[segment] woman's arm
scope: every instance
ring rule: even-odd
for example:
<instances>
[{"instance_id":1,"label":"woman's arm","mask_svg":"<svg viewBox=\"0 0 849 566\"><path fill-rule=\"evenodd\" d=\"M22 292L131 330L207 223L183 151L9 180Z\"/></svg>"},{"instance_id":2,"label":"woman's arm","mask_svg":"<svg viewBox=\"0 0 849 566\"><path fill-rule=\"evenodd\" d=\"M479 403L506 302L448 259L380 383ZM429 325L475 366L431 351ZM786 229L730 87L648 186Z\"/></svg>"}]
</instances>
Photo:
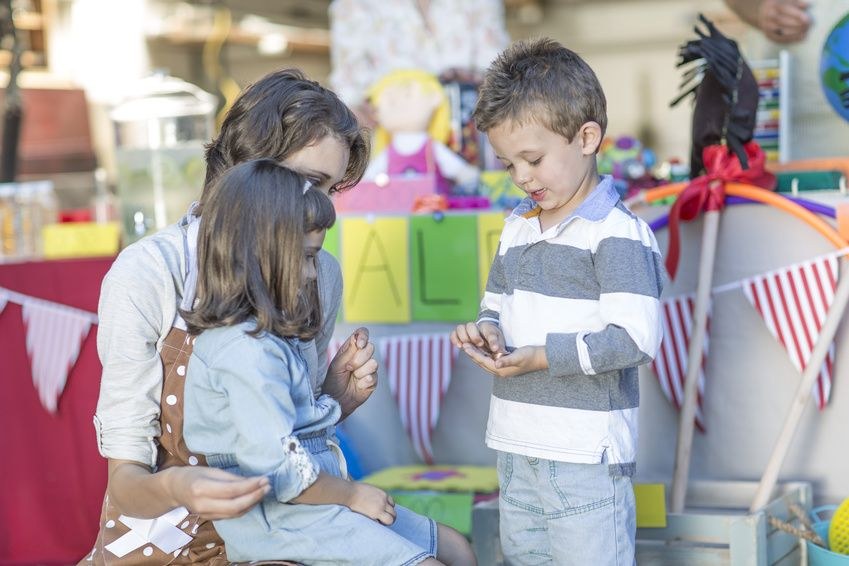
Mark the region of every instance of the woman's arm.
<instances>
[{"instance_id":1,"label":"woman's arm","mask_svg":"<svg viewBox=\"0 0 849 566\"><path fill-rule=\"evenodd\" d=\"M118 257L103 280L98 309L97 347L102 369L95 424L99 451L105 458L134 461L152 468L156 465L157 439L159 435L160 398L163 384L162 362L158 350L158 342L171 326L178 299L174 279L168 264L177 263L176 258L166 259L163 247L148 241L127 247ZM133 509L125 509L127 513L132 514Z\"/></svg>"},{"instance_id":2,"label":"woman's arm","mask_svg":"<svg viewBox=\"0 0 849 566\"><path fill-rule=\"evenodd\" d=\"M326 354L333 335L339 310L341 306L343 290L343 283L341 269L338 260L325 250L321 250L317 256L317 269L318 275L317 280L322 316L322 324L315 339L319 362L318 376L325 376L328 370L328 358Z\"/></svg>"},{"instance_id":3,"label":"woman's arm","mask_svg":"<svg viewBox=\"0 0 849 566\"><path fill-rule=\"evenodd\" d=\"M99 306L98 351L103 368L97 411L95 418L99 450L108 460L108 495L122 512L134 517L153 518L181 505L208 518L225 518L239 516L259 500L268 488L266 478L241 478L216 470L198 467L175 468L153 473L156 457L156 439L159 434L159 404L163 381L162 364L157 347L160 337L171 325L178 300L174 272L179 273L179 255L168 243L168 236L127 247L118 257L103 282Z\"/></svg>"},{"instance_id":4,"label":"woman's arm","mask_svg":"<svg viewBox=\"0 0 849 566\"><path fill-rule=\"evenodd\" d=\"M342 276L338 261L326 251L322 250L318 257L318 279L323 318L322 327L315 340L319 361L319 375L324 376L322 390L339 402L342 410L342 419L346 418L370 396L377 386L377 362L374 358L374 345L369 342L369 331L365 328L358 328L335 354L332 361L328 367L326 353L333 334L337 315L342 298Z\"/></svg>"},{"instance_id":5,"label":"woman's arm","mask_svg":"<svg viewBox=\"0 0 849 566\"><path fill-rule=\"evenodd\" d=\"M237 517L243 514L262 499L269 490L269 483L266 477L243 478L218 469L203 467L174 467L154 473L148 467L133 461L109 459L108 494L118 508L139 518L155 518L181 505L191 512L200 514L204 519L220 519Z\"/></svg>"}]
</instances>

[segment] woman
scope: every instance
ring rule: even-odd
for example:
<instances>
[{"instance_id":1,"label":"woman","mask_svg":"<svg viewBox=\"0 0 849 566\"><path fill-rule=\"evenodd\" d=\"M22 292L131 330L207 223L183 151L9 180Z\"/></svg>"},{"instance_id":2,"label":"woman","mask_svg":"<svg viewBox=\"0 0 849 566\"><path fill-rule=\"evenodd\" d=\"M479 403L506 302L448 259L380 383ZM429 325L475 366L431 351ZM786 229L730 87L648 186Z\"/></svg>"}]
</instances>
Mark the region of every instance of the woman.
<instances>
[{"instance_id":1,"label":"woman","mask_svg":"<svg viewBox=\"0 0 849 566\"><path fill-rule=\"evenodd\" d=\"M229 167L254 158L269 157L304 175L316 189L329 193L348 189L359 181L368 159L368 145L351 111L332 93L295 70L282 70L267 75L244 90L224 120L220 134L206 148L207 173L200 201L180 222L130 246L121 252L104 280L99 305L98 351L104 369L95 422L100 453L109 460L109 478L95 549L80 563L227 563L222 543L209 520L240 516L262 499L269 486L265 477L245 478L203 466L203 459L188 452L182 439L182 381L192 345L177 307L191 306L194 296L197 229L205 200L220 175ZM366 328L355 331L328 365L325 357L341 299L341 272L337 261L324 251L318 255L318 291L325 318L309 354L314 361L315 383L340 403L344 418L369 397L376 386L376 364ZM146 523L132 517L151 519Z\"/></svg>"}]
</instances>

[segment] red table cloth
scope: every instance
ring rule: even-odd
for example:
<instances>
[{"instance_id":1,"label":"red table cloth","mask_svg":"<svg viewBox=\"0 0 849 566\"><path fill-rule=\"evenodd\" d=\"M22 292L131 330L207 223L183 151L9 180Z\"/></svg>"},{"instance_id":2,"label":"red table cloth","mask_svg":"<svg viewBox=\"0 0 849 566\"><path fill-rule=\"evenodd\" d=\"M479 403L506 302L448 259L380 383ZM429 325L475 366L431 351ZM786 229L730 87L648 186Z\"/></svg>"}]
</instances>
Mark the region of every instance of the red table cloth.
<instances>
[{"instance_id":1,"label":"red table cloth","mask_svg":"<svg viewBox=\"0 0 849 566\"><path fill-rule=\"evenodd\" d=\"M81 346L79 357L70 372L55 415L43 409L32 381L20 305L10 302L0 314L0 444L3 456L0 475L0 564L68 564L77 562L92 546L97 532L99 515L107 477L106 461L98 454L92 421L98 395L101 369L96 350L96 326L92 326ZM101 281L114 258L0 264L0 287L28 295L96 313Z\"/></svg>"}]
</instances>

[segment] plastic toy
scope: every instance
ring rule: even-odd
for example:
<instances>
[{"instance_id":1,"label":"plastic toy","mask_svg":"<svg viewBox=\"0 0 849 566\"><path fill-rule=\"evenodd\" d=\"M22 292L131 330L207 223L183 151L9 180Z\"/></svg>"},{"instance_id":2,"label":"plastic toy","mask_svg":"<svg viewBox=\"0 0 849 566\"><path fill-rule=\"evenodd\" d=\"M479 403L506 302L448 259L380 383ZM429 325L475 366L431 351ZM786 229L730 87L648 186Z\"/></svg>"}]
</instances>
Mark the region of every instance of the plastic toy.
<instances>
[{"instance_id":1,"label":"plastic toy","mask_svg":"<svg viewBox=\"0 0 849 566\"><path fill-rule=\"evenodd\" d=\"M399 70L388 74L370 89L369 97L376 110L379 125L375 137L375 148L377 152L364 175L366 181L387 180L399 176L433 175L435 182L434 192L448 197L453 193L452 183L458 187L457 193L473 193L477 188L479 170L445 145L449 136L448 101L442 86L434 75L418 70Z\"/></svg>"}]
</instances>

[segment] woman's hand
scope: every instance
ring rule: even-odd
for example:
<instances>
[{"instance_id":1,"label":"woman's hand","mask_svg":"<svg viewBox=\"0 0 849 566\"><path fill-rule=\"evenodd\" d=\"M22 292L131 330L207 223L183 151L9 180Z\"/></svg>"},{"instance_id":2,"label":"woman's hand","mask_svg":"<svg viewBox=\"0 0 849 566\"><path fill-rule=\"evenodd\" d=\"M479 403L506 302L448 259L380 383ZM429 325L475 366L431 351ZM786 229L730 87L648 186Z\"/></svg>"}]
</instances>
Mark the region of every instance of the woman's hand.
<instances>
[{"instance_id":1,"label":"woman's hand","mask_svg":"<svg viewBox=\"0 0 849 566\"><path fill-rule=\"evenodd\" d=\"M394 506L395 504L390 495L378 488L367 484L357 482L353 484L349 502L347 506L353 511L359 513L377 521L385 525L390 525L395 521L396 515Z\"/></svg>"},{"instance_id":2,"label":"woman's hand","mask_svg":"<svg viewBox=\"0 0 849 566\"><path fill-rule=\"evenodd\" d=\"M167 483L166 487L176 506L182 506L208 520L227 519L241 516L262 500L270 490L269 479L263 476L246 478L215 468L182 466L170 468L162 472Z\"/></svg>"},{"instance_id":3,"label":"woman's hand","mask_svg":"<svg viewBox=\"0 0 849 566\"><path fill-rule=\"evenodd\" d=\"M376 390L378 364L374 357L374 344L369 342L369 333L367 329L361 327L356 330L345 342L334 357L329 366L322 390L338 401L341 406L343 419L349 415L366 400Z\"/></svg>"},{"instance_id":4,"label":"woman's hand","mask_svg":"<svg viewBox=\"0 0 849 566\"><path fill-rule=\"evenodd\" d=\"M118 507L127 515L140 518L156 518L173 509L181 506L208 519L219 519L237 517L243 514L260 501L270 491L269 480L264 477L245 478L217 469L200 466L178 466L153 473L150 468L135 461L109 459L108 495Z\"/></svg>"}]
</instances>

